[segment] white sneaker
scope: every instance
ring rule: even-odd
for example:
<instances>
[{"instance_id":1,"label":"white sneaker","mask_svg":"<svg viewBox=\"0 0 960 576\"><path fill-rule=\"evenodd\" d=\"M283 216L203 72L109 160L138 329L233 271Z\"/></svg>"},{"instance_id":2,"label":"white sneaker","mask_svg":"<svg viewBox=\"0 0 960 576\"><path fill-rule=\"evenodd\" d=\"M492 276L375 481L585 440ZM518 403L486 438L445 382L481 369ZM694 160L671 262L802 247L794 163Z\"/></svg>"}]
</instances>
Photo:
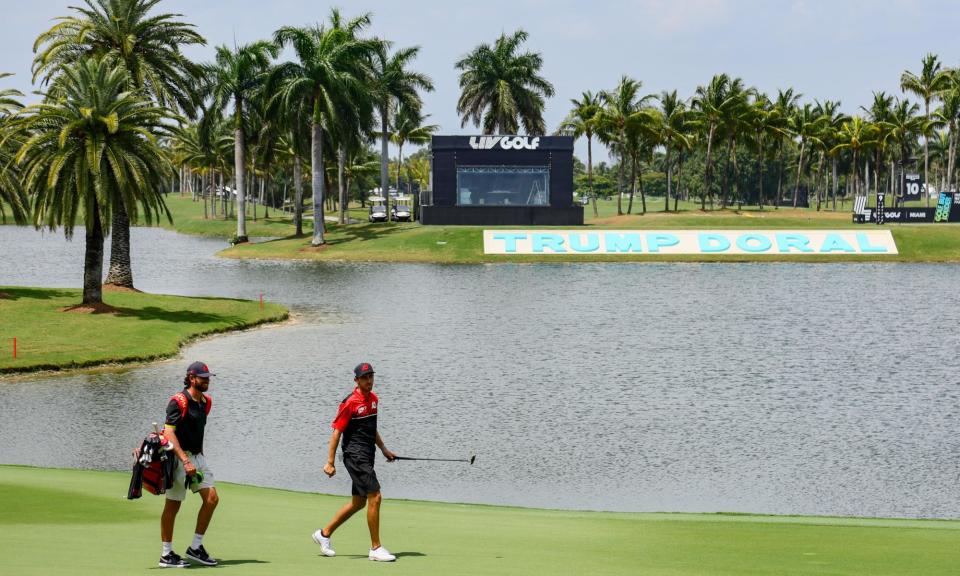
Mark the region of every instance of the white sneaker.
<instances>
[{"instance_id":1,"label":"white sneaker","mask_svg":"<svg viewBox=\"0 0 960 576\"><path fill-rule=\"evenodd\" d=\"M337 554L331 547L331 538L322 536L322 529L316 531L312 534L312 538L320 547L323 555L329 557L333 557Z\"/></svg>"},{"instance_id":2,"label":"white sneaker","mask_svg":"<svg viewBox=\"0 0 960 576\"><path fill-rule=\"evenodd\" d=\"M396 560L396 556L391 554L387 549L382 546L369 550L368 559L372 561L376 561L389 562Z\"/></svg>"}]
</instances>

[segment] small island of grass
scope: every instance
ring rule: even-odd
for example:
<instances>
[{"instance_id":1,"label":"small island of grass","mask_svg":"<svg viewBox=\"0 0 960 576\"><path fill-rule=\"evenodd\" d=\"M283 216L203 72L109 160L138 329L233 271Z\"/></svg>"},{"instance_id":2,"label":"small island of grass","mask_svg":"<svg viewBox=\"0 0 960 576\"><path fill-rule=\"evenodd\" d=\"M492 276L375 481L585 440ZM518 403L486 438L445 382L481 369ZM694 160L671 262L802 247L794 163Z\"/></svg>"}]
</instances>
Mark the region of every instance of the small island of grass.
<instances>
[{"instance_id":1,"label":"small island of grass","mask_svg":"<svg viewBox=\"0 0 960 576\"><path fill-rule=\"evenodd\" d=\"M106 364L146 362L176 355L184 344L196 338L212 334L242 329L288 318L288 310L279 304L258 302L223 298L202 298L149 294L135 291L104 292L104 306L96 310L86 309L69 310L80 301L81 290L0 286L0 374L49 370L75 369ZM13 348L14 337L17 344L16 359Z\"/></svg>"}]
</instances>

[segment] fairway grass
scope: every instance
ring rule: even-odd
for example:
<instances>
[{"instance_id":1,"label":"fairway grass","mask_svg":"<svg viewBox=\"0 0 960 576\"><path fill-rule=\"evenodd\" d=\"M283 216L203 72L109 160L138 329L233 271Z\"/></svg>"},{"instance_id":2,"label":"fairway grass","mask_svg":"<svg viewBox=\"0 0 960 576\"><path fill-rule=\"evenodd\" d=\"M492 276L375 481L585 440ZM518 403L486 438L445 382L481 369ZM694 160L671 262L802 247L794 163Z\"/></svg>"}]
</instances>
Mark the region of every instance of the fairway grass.
<instances>
[{"instance_id":1,"label":"fairway grass","mask_svg":"<svg viewBox=\"0 0 960 576\"><path fill-rule=\"evenodd\" d=\"M960 521L934 521L693 514L637 514L559 511L391 500L387 490L382 510L381 532L384 545L399 557L391 566L367 561L369 542L364 515L359 513L334 535L335 558L322 557L309 535L327 521L348 498L219 483L221 502L203 544L222 563L218 571L239 575L383 574L429 576L468 575L737 575L955 575L960 564ZM154 573L160 552L159 520L163 499L146 493L140 500L125 501L129 473L0 466L0 565L4 574L31 575L121 575ZM173 548L181 554L189 544L200 499L190 494L178 517ZM318 465L317 486L323 485Z\"/></svg>"},{"instance_id":2,"label":"fairway grass","mask_svg":"<svg viewBox=\"0 0 960 576\"><path fill-rule=\"evenodd\" d=\"M201 336L246 328L288 318L287 308L273 303L265 303L261 310L259 302L221 298L198 298L149 294L137 292L104 292L104 302L117 309L116 313L87 313L65 312L65 308L81 302L81 290L0 286L0 374L44 370L74 369L104 364L143 362L174 356L186 342ZM13 338L17 338L17 358L13 359Z\"/></svg>"}]
</instances>

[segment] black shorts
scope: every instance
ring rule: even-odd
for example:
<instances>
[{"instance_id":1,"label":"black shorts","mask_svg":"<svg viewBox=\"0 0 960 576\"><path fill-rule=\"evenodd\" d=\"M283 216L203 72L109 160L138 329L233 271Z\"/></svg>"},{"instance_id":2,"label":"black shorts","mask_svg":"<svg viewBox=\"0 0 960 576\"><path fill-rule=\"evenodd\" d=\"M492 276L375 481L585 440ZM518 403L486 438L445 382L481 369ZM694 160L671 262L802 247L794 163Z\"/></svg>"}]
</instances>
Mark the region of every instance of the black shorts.
<instances>
[{"instance_id":1,"label":"black shorts","mask_svg":"<svg viewBox=\"0 0 960 576\"><path fill-rule=\"evenodd\" d=\"M352 494L361 496L378 492L381 490L373 465L373 461L368 461L358 460L345 455L343 459L343 463L349 474L352 480Z\"/></svg>"}]
</instances>

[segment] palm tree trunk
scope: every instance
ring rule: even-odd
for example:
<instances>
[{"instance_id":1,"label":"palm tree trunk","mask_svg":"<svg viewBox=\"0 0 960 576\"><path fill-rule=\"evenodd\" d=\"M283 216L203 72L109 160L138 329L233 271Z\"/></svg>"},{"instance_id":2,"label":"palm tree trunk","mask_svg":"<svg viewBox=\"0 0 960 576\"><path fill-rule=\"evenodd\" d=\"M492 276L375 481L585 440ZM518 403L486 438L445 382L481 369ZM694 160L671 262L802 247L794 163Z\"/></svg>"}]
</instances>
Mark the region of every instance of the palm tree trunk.
<instances>
[{"instance_id":1,"label":"palm tree trunk","mask_svg":"<svg viewBox=\"0 0 960 576\"><path fill-rule=\"evenodd\" d=\"M669 202L671 194L671 179L672 173L670 160L671 150L668 141L665 147L666 152L666 156L665 160L666 164L667 188L665 198L665 205L664 212L669 212Z\"/></svg>"},{"instance_id":2,"label":"palm tree trunk","mask_svg":"<svg viewBox=\"0 0 960 576\"><path fill-rule=\"evenodd\" d=\"M401 171L403 159L402 154L402 147L403 143L401 141L398 145L398 154L397 177L397 191L399 196L401 189ZM388 220L392 219L392 215L388 207Z\"/></svg>"},{"instance_id":3,"label":"palm tree trunk","mask_svg":"<svg viewBox=\"0 0 960 576\"><path fill-rule=\"evenodd\" d=\"M631 172L630 193L628 205L627 214L632 214L632 206L636 189L637 160L634 154L631 152Z\"/></svg>"},{"instance_id":4,"label":"palm tree trunk","mask_svg":"<svg viewBox=\"0 0 960 576\"><path fill-rule=\"evenodd\" d=\"M316 246L325 244L324 235L323 201L325 194L325 187L323 161L323 126L315 119L312 125L311 154L312 187L314 210L314 230L311 245Z\"/></svg>"},{"instance_id":5,"label":"palm tree trunk","mask_svg":"<svg viewBox=\"0 0 960 576\"><path fill-rule=\"evenodd\" d=\"M258 197L255 192L257 187L257 180L258 180L256 172L255 163L251 163L250 185L250 193L249 198L251 201L253 213L253 221L257 223L257 211Z\"/></svg>"},{"instance_id":6,"label":"palm tree trunk","mask_svg":"<svg viewBox=\"0 0 960 576\"><path fill-rule=\"evenodd\" d=\"M235 176L236 198L237 208L236 212L237 218L237 232L236 243L243 243L248 241L246 230L245 213L245 203L246 199L245 194L245 141L243 129L239 127L235 129ZM242 103L238 101L238 118L240 113Z\"/></svg>"},{"instance_id":7,"label":"palm tree trunk","mask_svg":"<svg viewBox=\"0 0 960 576\"><path fill-rule=\"evenodd\" d=\"M303 205L302 175L301 162L300 156L295 154L293 171L295 203L294 210L294 218L296 233L298 237L303 235L302 221Z\"/></svg>"},{"instance_id":8,"label":"palm tree trunk","mask_svg":"<svg viewBox=\"0 0 960 576\"><path fill-rule=\"evenodd\" d=\"M625 159L622 150L619 155L620 157L619 163L618 186L618 199L617 201L618 215L623 215L622 204L622 200L624 163Z\"/></svg>"},{"instance_id":9,"label":"palm tree trunk","mask_svg":"<svg viewBox=\"0 0 960 576\"><path fill-rule=\"evenodd\" d=\"M737 141L734 137L730 155L733 162L733 178L732 182L733 186L733 192L737 200L737 210L743 210L743 195L740 189L740 170L737 164Z\"/></svg>"},{"instance_id":10,"label":"palm tree trunk","mask_svg":"<svg viewBox=\"0 0 960 576\"><path fill-rule=\"evenodd\" d=\"M642 210L641 214L645 216L647 209L645 198L645 192L642 178L643 176L642 163L638 162L637 164L638 168L638 181L639 189L641 197L641 206Z\"/></svg>"},{"instance_id":11,"label":"palm tree trunk","mask_svg":"<svg viewBox=\"0 0 960 576\"><path fill-rule=\"evenodd\" d=\"M92 225L87 227L85 245L84 271L82 304L102 304L102 287L101 282L103 270L103 259L104 239L99 207L95 199L92 206L93 218Z\"/></svg>"},{"instance_id":12,"label":"palm tree trunk","mask_svg":"<svg viewBox=\"0 0 960 576\"><path fill-rule=\"evenodd\" d=\"M758 199L759 209L762 210L764 205L764 200L763 179L764 175L763 171L764 167L763 142L762 137L758 132L758 166L759 182Z\"/></svg>"},{"instance_id":13,"label":"palm tree trunk","mask_svg":"<svg viewBox=\"0 0 960 576\"><path fill-rule=\"evenodd\" d=\"M707 153L705 171L705 183L704 198L708 193L711 197L711 205L712 203L712 145L715 129L715 125L711 124L708 134ZM702 209L704 209L704 205L702 201Z\"/></svg>"},{"instance_id":14,"label":"palm tree trunk","mask_svg":"<svg viewBox=\"0 0 960 576\"><path fill-rule=\"evenodd\" d=\"M778 210L782 197L782 187L784 163L784 148L782 137L779 141L778 149L779 163L778 173L777 194L774 204L775 210Z\"/></svg>"},{"instance_id":15,"label":"palm tree trunk","mask_svg":"<svg viewBox=\"0 0 960 576\"><path fill-rule=\"evenodd\" d=\"M836 201L837 199L837 160L835 156L832 159L832 196L833 210L836 211L837 209Z\"/></svg>"},{"instance_id":16,"label":"palm tree trunk","mask_svg":"<svg viewBox=\"0 0 960 576\"><path fill-rule=\"evenodd\" d=\"M956 122L951 121L949 127L949 133L948 137L949 145L946 186L944 191L951 191L952 189L953 179L955 167L956 139Z\"/></svg>"},{"instance_id":17,"label":"palm tree trunk","mask_svg":"<svg viewBox=\"0 0 960 576\"><path fill-rule=\"evenodd\" d=\"M389 177L388 172L388 143L389 135L388 131L389 127L389 110L387 102L383 102L380 108L381 126L381 165L380 180L381 194L385 199L385 204L388 222L390 218Z\"/></svg>"},{"instance_id":18,"label":"palm tree trunk","mask_svg":"<svg viewBox=\"0 0 960 576\"><path fill-rule=\"evenodd\" d=\"M273 199L273 189L271 185L270 190L270 201L267 200L265 193L266 178L262 178L260 182L261 187L260 191L260 195L261 201L264 206L264 218L269 220L269 208L272 203Z\"/></svg>"},{"instance_id":19,"label":"palm tree trunk","mask_svg":"<svg viewBox=\"0 0 960 576\"><path fill-rule=\"evenodd\" d=\"M793 208L797 208L798 200L798 195L799 185L803 168L804 161L805 145L805 140L801 140L801 147L799 159L798 164L797 174L794 193L792 202Z\"/></svg>"},{"instance_id":20,"label":"palm tree trunk","mask_svg":"<svg viewBox=\"0 0 960 576\"><path fill-rule=\"evenodd\" d=\"M929 140L929 135L925 133L924 136L924 185L929 189L928 171L929 157L929 152L928 148ZM925 106L925 122L929 124L929 97L924 100ZM924 189L924 195L926 198L926 207L930 207L930 195L928 191Z\"/></svg>"},{"instance_id":21,"label":"palm tree trunk","mask_svg":"<svg viewBox=\"0 0 960 576\"><path fill-rule=\"evenodd\" d=\"M121 287L134 288L131 262L130 245L130 225L127 213L122 201L118 198L114 203L114 211L112 219L111 246L110 266L104 283ZM102 228L101 230L101 245L102 243ZM101 246L101 261L102 259L102 244ZM100 226L98 217L97 225Z\"/></svg>"},{"instance_id":22,"label":"palm tree trunk","mask_svg":"<svg viewBox=\"0 0 960 576\"><path fill-rule=\"evenodd\" d=\"M341 143L338 150L338 165L337 169L338 179L338 190L339 204L338 223L344 226L347 222L346 213L346 192L344 174L346 159L346 152L344 147Z\"/></svg>"},{"instance_id":23,"label":"palm tree trunk","mask_svg":"<svg viewBox=\"0 0 960 576\"><path fill-rule=\"evenodd\" d=\"M870 167L869 154L865 154L865 162L863 178L864 178L864 186L863 190L866 195L869 195L871 190L870 187Z\"/></svg>"},{"instance_id":24,"label":"palm tree trunk","mask_svg":"<svg viewBox=\"0 0 960 576\"><path fill-rule=\"evenodd\" d=\"M720 206L721 210L726 209L729 189L729 178L731 157L731 153L733 138L731 137L728 141L727 151L724 167L721 189L721 204Z\"/></svg>"},{"instance_id":25,"label":"palm tree trunk","mask_svg":"<svg viewBox=\"0 0 960 576\"><path fill-rule=\"evenodd\" d=\"M683 190L682 185L682 171L684 160L684 156L682 148L679 154L678 165L678 170L677 183L678 187L677 194L674 195L674 211L678 213L678 201L681 194Z\"/></svg>"},{"instance_id":26,"label":"palm tree trunk","mask_svg":"<svg viewBox=\"0 0 960 576\"><path fill-rule=\"evenodd\" d=\"M596 195L593 187L592 164L592 135L588 134L587 140L588 144L588 186L592 201L594 217L598 217L598 211Z\"/></svg>"},{"instance_id":27,"label":"palm tree trunk","mask_svg":"<svg viewBox=\"0 0 960 576\"><path fill-rule=\"evenodd\" d=\"M821 152L816 173L816 180L815 180L817 184L816 195L817 202L816 206L816 210L818 213L821 209L821 191L821 178L823 171L824 156L823 152Z\"/></svg>"}]
</instances>

